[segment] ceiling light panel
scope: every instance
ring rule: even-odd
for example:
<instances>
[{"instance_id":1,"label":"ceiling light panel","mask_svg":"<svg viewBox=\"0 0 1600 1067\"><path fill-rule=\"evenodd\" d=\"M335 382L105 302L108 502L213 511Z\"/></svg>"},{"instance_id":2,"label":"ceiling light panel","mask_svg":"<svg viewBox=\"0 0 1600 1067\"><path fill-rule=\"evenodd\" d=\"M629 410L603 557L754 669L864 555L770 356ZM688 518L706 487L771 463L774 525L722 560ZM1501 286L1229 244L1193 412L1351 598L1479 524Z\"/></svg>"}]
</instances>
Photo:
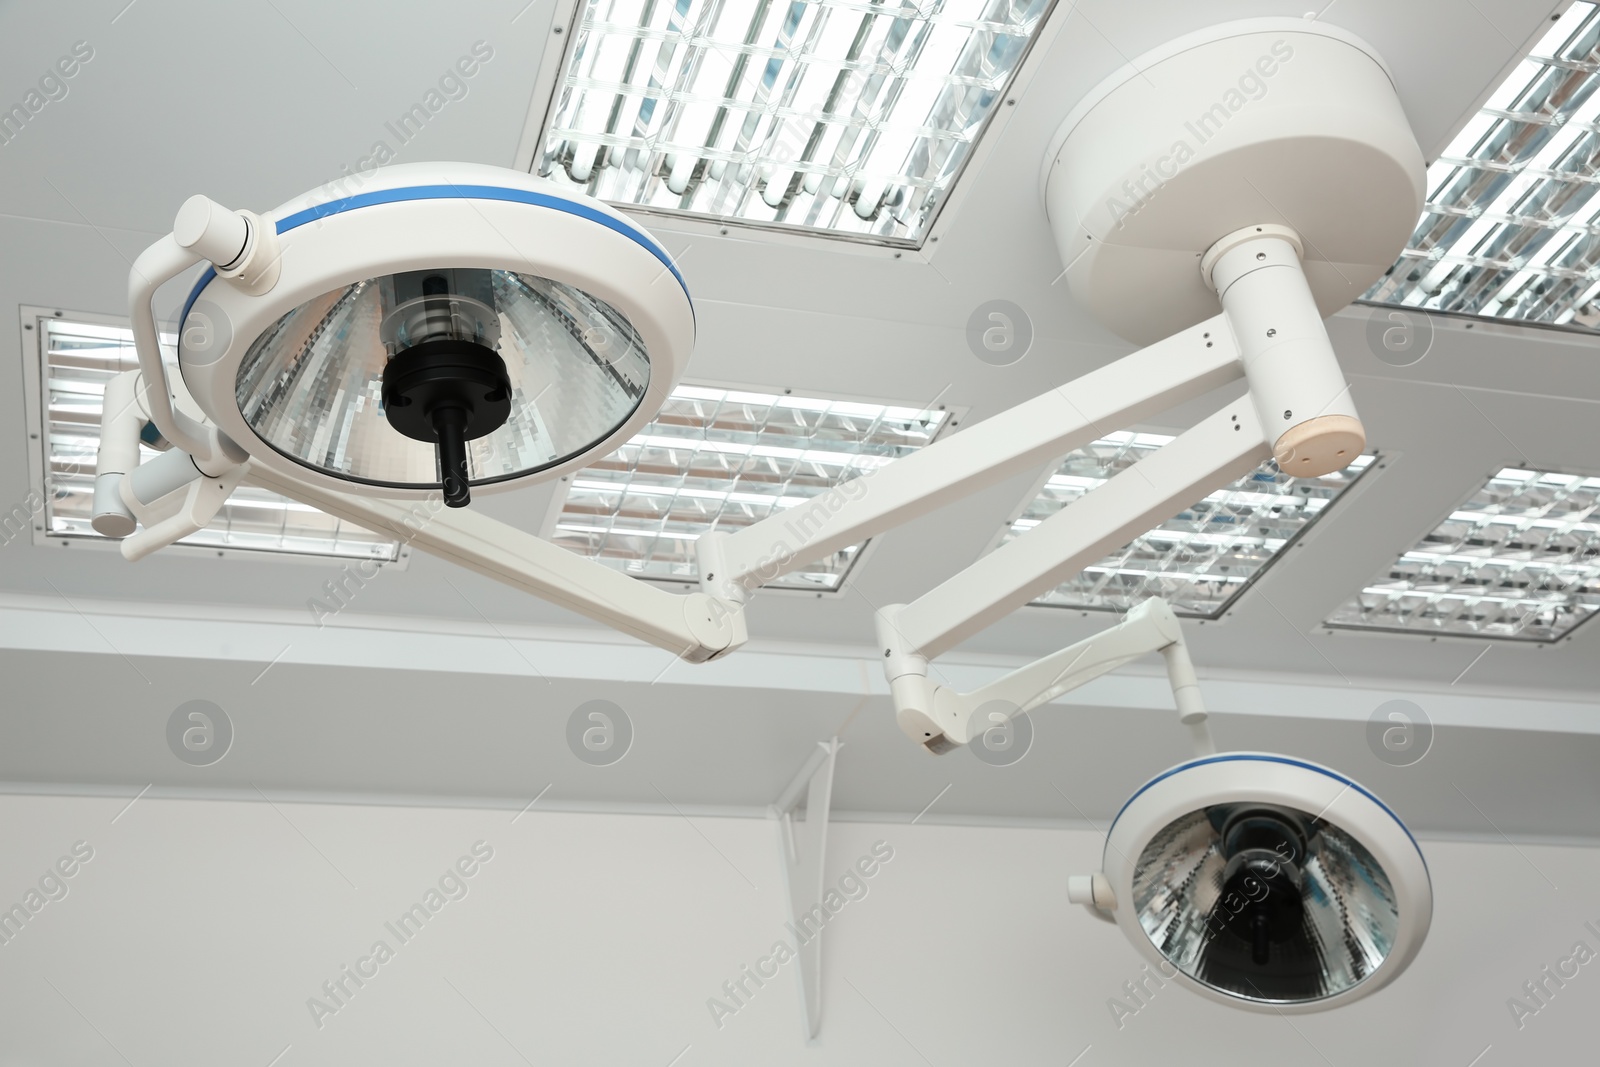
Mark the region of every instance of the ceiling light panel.
<instances>
[{"instance_id":1,"label":"ceiling light panel","mask_svg":"<svg viewBox=\"0 0 1600 1067\"><path fill-rule=\"evenodd\" d=\"M920 245L1054 1L1050 0L931 0L864 3L859 0L580 0L562 79L550 108L536 173L608 201L644 209L910 246Z\"/></svg>"},{"instance_id":2,"label":"ceiling light panel","mask_svg":"<svg viewBox=\"0 0 1600 1067\"><path fill-rule=\"evenodd\" d=\"M1425 210L1399 262L1364 298L1370 301L1495 318L1600 329L1600 108L1600 4L1575 1L1494 93L1428 171Z\"/></svg>"},{"instance_id":3,"label":"ceiling light panel","mask_svg":"<svg viewBox=\"0 0 1600 1067\"><path fill-rule=\"evenodd\" d=\"M1326 620L1333 627L1516 639L1539 642L1559 640L1600 606L1600 477L1507 468L1497 474L1376 579Z\"/></svg>"},{"instance_id":4,"label":"ceiling light panel","mask_svg":"<svg viewBox=\"0 0 1600 1067\"><path fill-rule=\"evenodd\" d=\"M618 452L572 476L569 491L550 537L556 543L641 578L696 582L694 541L713 527L730 533L869 473L930 443L947 424L949 412L685 386L675 390L659 415ZM829 591L839 589L863 545L856 545L769 583L768 587Z\"/></svg>"},{"instance_id":5,"label":"ceiling light panel","mask_svg":"<svg viewBox=\"0 0 1600 1067\"><path fill-rule=\"evenodd\" d=\"M38 320L44 346L45 450L47 494L42 522L49 538L108 540L93 530L90 522L104 388L112 376L138 366L131 329L45 318ZM388 560L398 559L400 544L264 489L246 485L237 489L209 527L177 543L221 550L246 550L288 554ZM169 360L174 358L175 337L161 338ZM142 446L142 461L149 461L159 453Z\"/></svg>"},{"instance_id":6,"label":"ceiling light panel","mask_svg":"<svg viewBox=\"0 0 1600 1067\"><path fill-rule=\"evenodd\" d=\"M1290 478L1270 460L1252 473L1211 494L1089 567L1032 603L1043 606L1124 612L1151 596L1164 597L1179 615L1212 619L1220 617L1251 582L1372 464L1375 457L1364 454L1343 470L1318 478ZM1002 544L1020 536L1107 480L1174 439L1168 435L1117 431L1070 454L1002 538Z\"/></svg>"}]
</instances>

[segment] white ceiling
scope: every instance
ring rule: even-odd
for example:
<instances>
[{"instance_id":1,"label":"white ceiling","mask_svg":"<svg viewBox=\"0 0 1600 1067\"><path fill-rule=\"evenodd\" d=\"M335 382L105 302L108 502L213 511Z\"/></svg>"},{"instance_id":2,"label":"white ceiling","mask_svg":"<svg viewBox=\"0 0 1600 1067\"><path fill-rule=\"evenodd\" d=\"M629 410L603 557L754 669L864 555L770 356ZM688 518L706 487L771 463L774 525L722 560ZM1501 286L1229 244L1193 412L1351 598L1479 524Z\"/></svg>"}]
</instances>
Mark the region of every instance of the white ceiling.
<instances>
[{"instance_id":1,"label":"white ceiling","mask_svg":"<svg viewBox=\"0 0 1600 1067\"><path fill-rule=\"evenodd\" d=\"M840 596L759 595L750 609L753 647L725 665L681 666L556 609L424 556L371 585L339 628L315 629L305 603L337 569L328 564L161 555L135 565L108 551L13 543L0 548L0 777L20 789L235 791L255 784L308 794L516 800L554 781L551 797L574 806L757 808L776 795L816 739L844 730L837 805L858 813L913 813L954 782L929 818L1092 821L1111 814L1137 781L1182 756L1182 733L1164 720L1165 697L1138 668L1104 681L1072 711L1044 712L1031 758L1000 774L963 755L936 762L896 735L870 648L874 607L913 598L977 558L1029 488L1027 477L1006 483L877 540ZM1494 470L1511 463L1600 472L1592 419L1600 375L1589 336L1440 319L1430 355L1404 370L1381 363L1366 346L1364 308L1329 324L1372 441L1386 459L1219 623L1192 626L1190 640L1228 746L1283 749L1335 763L1366 781L1426 833L1592 838L1595 686L1600 628L1586 627L1555 647L1322 631L1320 620ZM230 5L114 0L97 4L0 7L0 104L82 39L96 55L0 157L0 304L124 315L128 264L197 190L233 206L265 209L340 175L477 40L495 56L398 157L512 164L553 20L550 0L438 5L290 0ZM1102 76L1161 41L1230 17L1313 14L1365 37L1387 58L1424 152L1435 154L1552 15L1551 0L1254 0L1198 5L1178 0L1066 0L929 256L652 227L678 258L701 313L692 381L965 407L974 422L1129 351L1070 302L1038 199L1037 171L1049 136L1072 104ZM1107 616L1026 608L951 655L952 678L1051 652L1106 625ZM559 742L567 712L594 696L617 700L641 724L636 754L604 776L575 763ZM159 732L173 706L197 697L223 704L241 725L236 752L203 772L173 762ZM1435 753L1403 772L1380 765L1362 740L1367 715L1397 693L1417 702L1441 727ZM20 329L0 330L0 502L28 493ZM1037 329L1032 353L1002 369L974 359L963 340L968 313L992 297L1020 303ZM505 520L537 528L551 496L542 488L474 504ZM1208 409L1196 404L1152 428L1179 429Z\"/></svg>"}]
</instances>

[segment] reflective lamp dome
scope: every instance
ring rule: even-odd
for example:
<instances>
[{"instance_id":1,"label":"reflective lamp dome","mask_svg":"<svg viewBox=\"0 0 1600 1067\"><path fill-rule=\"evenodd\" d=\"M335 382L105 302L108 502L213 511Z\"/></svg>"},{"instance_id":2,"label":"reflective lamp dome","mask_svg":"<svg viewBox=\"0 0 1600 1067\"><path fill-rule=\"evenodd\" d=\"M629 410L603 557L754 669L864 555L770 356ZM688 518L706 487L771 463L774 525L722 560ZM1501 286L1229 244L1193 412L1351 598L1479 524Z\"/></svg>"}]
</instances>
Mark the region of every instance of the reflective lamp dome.
<instances>
[{"instance_id":1,"label":"reflective lamp dome","mask_svg":"<svg viewBox=\"0 0 1600 1067\"><path fill-rule=\"evenodd\" d=\"M1186 975L1233 996L1273 1003L1314 1000L1347 991L1375 972L1393 947L1399 917L1390 880L1369 851L1345 832L1300 810L1247 805L1213 805L1172 821L1153 838L1134 865L1132 904L1144 931L1163 956Z\"/></svg>"},{"instance_id":2,"label":"reflective lamp dome","mask_svg":"<svg viewBox=\"0 0 1600 1067\"><path fill-rule=\"evenodd\" d=\"M1270 754L1231 753L1197 759L1169 770L1140 789L1118 815L1107 837L1104 872L1115 900L1114 919L1147 957L1192 989L1237 1006L1276 1011L1316 1011L1367 995L1396 978L1418 951L1431 920L1431 886L1420 849L1395 815L1362 786L1318 764Z\"/></svg>"},{"instance_id":3,"label":"reflective lamp dome","mask_svg":"<svg viewBox=\"0 0 1600 1067\"><path fill-rule=\"evenodd\" d=\"M600 202L515 171L473 164L426 163L393 166L335 182L255 218L276 231L276 273L245 285L225 267L205 269L191 290L181 316L177 361L184 385L207 419L263 469L319 488L401 499L443 494L445 504L464 506L473 488L499 489L560 476L612 453L656 415L680 379L694 343L694 314L683 278L666 250L627 217Z\"/></svg>"},{"instance_id":4,"label":"reflective lamp dome","mask_svg":"<svg viewBox=\"0 0 1600 1067\"><path fill-rule=\"evenodd\" d=\"M474 486L523 476L557 465L611 434L635 412L648 386L651 368L643 343L630 323L604 300L550 279L502 270L414 271L360 281L305 302L282 316L248 348L237 370L236 397L241 414L262 441L297 462L341 478L383 486L439 485L449 465L432 442L399 432L384 397L386 371L421 346L453 341L501 362L510 405L499 424L465 440L466 481Z\"/></svg>"}]
</instances>

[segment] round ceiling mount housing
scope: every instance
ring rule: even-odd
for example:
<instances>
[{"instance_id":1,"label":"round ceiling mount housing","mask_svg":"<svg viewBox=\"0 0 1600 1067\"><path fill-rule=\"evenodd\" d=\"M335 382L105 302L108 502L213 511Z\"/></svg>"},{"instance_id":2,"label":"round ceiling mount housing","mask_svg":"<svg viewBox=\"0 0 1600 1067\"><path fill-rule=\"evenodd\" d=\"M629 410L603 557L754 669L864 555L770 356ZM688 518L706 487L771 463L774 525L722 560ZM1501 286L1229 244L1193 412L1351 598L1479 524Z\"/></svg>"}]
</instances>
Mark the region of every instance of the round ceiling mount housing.
<instances>
[{"instance_id":1,"label":"round ceiling mount housing","mask_svg":"<svg viewBox=\"0 0 1600 1067\"><path fill-rule=\"evenodd\" d=\"M183 309L178 356L184 384L208 417L258 463L324 487L405 499L444 491L447 504L465 504L468 488L499 489L560 476L616 449L654 415L680 379L694 342L694 314L684 282L665 249L627 218L604 205L518 172L481 165L432 163L393 166L328 185L262 216L278 233L280 275L268 291L257 296L208 269L194 286Z\"/></svg>"},{"instance_id":2,"label":"round ceiling mount housing","mask_svg":"<svg viewBox=\"0 0 1600 1067\"><path fill-rule=\"evenodd\" d=\"M1432 917L1431 881L1419 847L1396 815L1360 785L1321 765L1268 753L1228 753L1183 763L1146 783L1125 805L1108 832L1103 871L1115 902L1114 919L1145 956L1181 983L1214 1000L1262 1011L1297 1012L1324 1010L1365 996L1394 980L1420 949Z\"/></svg>"},{"instance_id":3,"label":"round ceiling mount housing","mask_svg":"<svg viewBox=\"0 0 1600 1067\"><path fill-rule=\"evenodd\" d=\"M1226 23L1171 42L1138 58L1100 84L1070 113L1053 140L1042 171L1045 205L1074 297L1110 329L1136 343L1151 344L1219 313L1218 297L1202 275L1200 259L1220 238L1248 227L1269 224L1291 228L1304 240L1303 271L1324 317L1361 296L1395 261L1417 223L1425 191L1425 163L1382 59L1359 38L1321 22L1275 18Z\"/></svg>"}]
</instances>

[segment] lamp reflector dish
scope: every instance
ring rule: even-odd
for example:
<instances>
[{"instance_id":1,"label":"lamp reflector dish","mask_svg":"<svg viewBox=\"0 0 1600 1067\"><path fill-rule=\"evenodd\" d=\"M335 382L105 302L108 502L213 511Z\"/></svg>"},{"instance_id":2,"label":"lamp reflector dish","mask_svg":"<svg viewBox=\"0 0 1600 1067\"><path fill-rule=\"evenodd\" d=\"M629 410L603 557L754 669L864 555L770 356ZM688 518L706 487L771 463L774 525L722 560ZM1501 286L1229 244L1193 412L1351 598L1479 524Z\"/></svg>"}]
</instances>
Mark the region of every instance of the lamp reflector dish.
<instances>
[{"instance_id":1,"label":"lamp reflector dish","mask_svg":"<svg viewBox=\"0 0 1600 1067\"><path fill-rule=\"evenodd\" d=\"M383 409L383 373L390 358L436 336L474 342L500 354L511 385L510 415L498 429L466 443L469 485L481 485L517 478L557 465L595 446L626 422L644 397L652 371L648 352L634 327L608 302L559 281L498 270L410 272L365 280L330 291L285 313L256 339L239 364L235 393L240 413L264 443L296 463L344 480L408 489L440 485L442 476L433 444L406 437L391 426ZM410 297L409 274L454 275L449 292Z\"/></svg>"},{"instance_id":2,"label":"lamp reflector dish","mask_svg":"<svg viewBox=\"0 0 1600 1067\"><path fill-rule=\"evenodd\" d=\"M1380 967L1394 943L1400 917L1390 879L1371 853L1345 831L1302 810L1248 804L1222 804L1196 810L1168 824L1148 844L1134 865L1132 902L1140 924L1160 953L1184 974L1216 990L1238 998L1270 1004L1314 1001L1351 990Z\"/></svg>"}]
</instances>

